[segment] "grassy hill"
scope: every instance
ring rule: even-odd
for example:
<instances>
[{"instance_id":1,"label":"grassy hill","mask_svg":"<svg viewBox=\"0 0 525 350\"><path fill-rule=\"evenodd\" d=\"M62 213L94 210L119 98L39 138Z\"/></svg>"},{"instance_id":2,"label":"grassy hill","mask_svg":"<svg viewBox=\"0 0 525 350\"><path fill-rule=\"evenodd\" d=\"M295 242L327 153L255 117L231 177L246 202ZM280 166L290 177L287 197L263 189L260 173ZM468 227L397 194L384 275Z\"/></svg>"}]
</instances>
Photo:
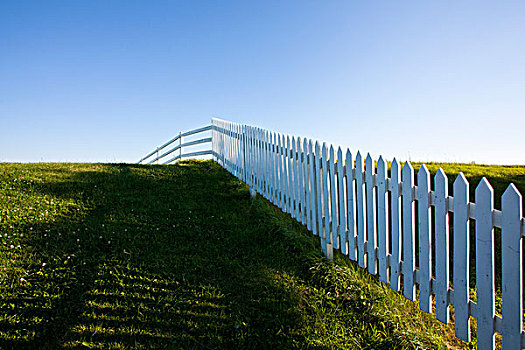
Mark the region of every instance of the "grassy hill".
<instances>
[{"instance_id":1,"label":"grassy hill","mask_svg":"<svg viewBox=\"0 0 525 350\"><path fill-rule=\"evenodd\" d=\"M143 349L147 348L204 349L297 348L330 349L460 348L468 346L453 338L453 331L419 311L417 304L408 301L340 255L336 255L334 264L327 263L319 253L319 242L303 227L261 198L251 200L246 186L212 161L188 161L171 166L106 165L96 164L0 164L0 348L86 348ZM497 194L511 179L525 192L524 167L509 167L492 174Z\"/></svg>"}]
</instances>

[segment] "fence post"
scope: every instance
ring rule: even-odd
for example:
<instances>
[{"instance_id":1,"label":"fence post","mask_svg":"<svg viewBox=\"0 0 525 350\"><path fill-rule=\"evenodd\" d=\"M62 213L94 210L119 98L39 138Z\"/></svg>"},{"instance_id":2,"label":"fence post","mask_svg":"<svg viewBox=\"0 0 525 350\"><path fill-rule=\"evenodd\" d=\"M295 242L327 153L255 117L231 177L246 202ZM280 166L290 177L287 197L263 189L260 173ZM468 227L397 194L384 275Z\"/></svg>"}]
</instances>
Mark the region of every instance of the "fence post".
<instances>
[{"instance_id":1,"label":"fence post","mask_svg":"<svg viewBox=\"0 0 525 350\"><path fill-rule=\"evenodd\" d=\"M183 144L182 132L179 132L179 140L180 144L179 153L179 161L183 160L182 159L182 142Z\"/></svg>"}]
</instances>

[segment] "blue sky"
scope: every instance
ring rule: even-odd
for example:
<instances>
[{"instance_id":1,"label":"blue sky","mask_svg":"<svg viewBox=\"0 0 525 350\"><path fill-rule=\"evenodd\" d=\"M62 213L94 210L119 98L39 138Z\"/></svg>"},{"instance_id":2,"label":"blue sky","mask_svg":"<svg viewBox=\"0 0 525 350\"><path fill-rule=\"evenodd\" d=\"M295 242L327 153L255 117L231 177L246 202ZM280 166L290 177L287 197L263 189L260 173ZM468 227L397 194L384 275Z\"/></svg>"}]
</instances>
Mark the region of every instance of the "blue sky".
<instances>
[{"instance_id":1,"label":"blue sky","mask_svg":"<svg viewBox=\"0 0 525 350\"><path fill-rule=\"evenodd\" d=\"M525 1L128 1L21 1L1 0L0 6L0 161L68 161L135 162L152 149L180 132L208 124L212 116L324 141L390 159L515 164L525 164Z\"/></svg>"}]
</instances>

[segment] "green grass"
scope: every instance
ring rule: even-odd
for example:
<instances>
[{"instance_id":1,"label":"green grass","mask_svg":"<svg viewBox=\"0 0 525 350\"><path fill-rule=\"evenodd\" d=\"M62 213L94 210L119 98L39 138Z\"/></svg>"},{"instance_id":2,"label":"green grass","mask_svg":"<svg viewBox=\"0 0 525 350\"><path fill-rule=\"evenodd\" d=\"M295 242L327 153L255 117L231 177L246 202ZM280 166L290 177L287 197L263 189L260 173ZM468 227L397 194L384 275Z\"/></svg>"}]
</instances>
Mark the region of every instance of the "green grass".
<instances>
[{"instance_id":1,"label":"green grass","mask_svg":"<svg viewBox=\"0 0 525 350\"><path fill-rule=\"evenodd\" d=\"M319 242L306 229L260 197L251 200L246 186L213 162L187 161L174 166L107 165L93 164L0 164L0 181L0 348L31 348L35 349L84 348L144 349L149 348L200 349L300 348L325 349L341 348L372 349L466 347L453 337L453 331L417 309L418 305L407 300L337 253L334 264L328 263L319 253ZM503 187L511 178L524 193L524 167L499 169L490 179Z\"/></svg>"}]
</instances>

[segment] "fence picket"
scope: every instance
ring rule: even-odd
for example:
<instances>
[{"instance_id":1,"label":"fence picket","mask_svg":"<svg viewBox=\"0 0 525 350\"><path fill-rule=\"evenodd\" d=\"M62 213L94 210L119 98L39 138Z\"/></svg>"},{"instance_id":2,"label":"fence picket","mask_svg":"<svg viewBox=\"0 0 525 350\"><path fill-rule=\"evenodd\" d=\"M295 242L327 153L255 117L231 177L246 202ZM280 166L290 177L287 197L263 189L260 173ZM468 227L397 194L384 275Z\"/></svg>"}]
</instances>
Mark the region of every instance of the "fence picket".
<instances>
[{"instance_id":1,"label":"fence picket","mask_svg":"<svg viewBox=\"0 0 525 350\"><path fill-rule=\"evenodd\" d=\"M495 349L494 322L495 304L494 291L494 235L492 215L493 211L493 190L484 176L475 191L476 201L476 257L484 257L476 259L476 282L477 308L476 312L477 320L477 332L478 350Z\"/></svg>"},{"instance_id":2,"label":"fence picket","mask_svg":"<svg viewBox=\"0 0 525 350\"><path fill-rule=\"evenodd\" d=\"M374 162L368 153L365 162L365 176L366 198L367 243L368 265L368 272L372 274L377 274L376 254L377 242L376 219L376 196L373 179L374 173Z\"/></svg>"},{"instance_id":3,"label":"fence picket","mask_svg":"<svg viewBox=\"0 0 525 350\"><path fill-rule=\"evenodd\" d=\"M308 222L311 228L314 235L318 235L316 205L317 201L316 196L317 191L316 188L315 167L314 160L314 151L312 143L312 140L308 140L308 154L309 164L308 166L310 191L309 196L309 207L307 213L309 217Z\"/></svg>"},{"instance_id":4,"label":"fence picket","mask_svg":"<svg viewBox=\"0 0 525 350\"><path fill-rule=\"evenodd\" d=\"M469 298L469 292L470 288L469 283L470 241L468 206L469 200L469 185L463 173L459 173L453 185L454 197L453 203L454 209L453 224L454 236L453 234L454 248L453 254L454 260L453 274L454 296L454 313L455 335L463 341L470 342Z\"/></svg>"},{"instance_id":5,"label":"fence picket","mask_svg":"<svg viewBox=\"0 0 525 350\"><path fill-rule=\"evenodd\" d=\"M265 134L263 130L259 128L258 130L260 150L259 149L260 159L260 170L261 168L260 177L261 186L260 190L261 195L265 198L267 198L267 168L268 166L266 160L266 153Z\"/></svg>"},{"instance_id":6,"label":"fence picket","mask_svg":"<svg viewBox=\"0 0 525 350\"><path fill-rule=\"evenodd\" d=\"M254 174L255 180L255 185L254 187L256 191L260 193L260 153L258 132L258 128L254 127L253 130L254 151L255 165L255 170Z\"/></svg>"},{"instance_id":7,"label":"fence picket","mask_svg":"<svg viewBox=\"0 0 525 350\"><path fill-rule=\"evenodd\" d=\"M288 207L289 203L288 194L288 167L287 154L286 137L283 133L283 135L281 135L282 139L282 160L283 168L282 179L283 187L282 191L283 201L283 206L282 208L284 212L288 213Z\"/></svg>"},{"instance_id":8,"label":"fence picket","mask_svg":"<svg viewBox=\"0 0 525 350\"><path fill-rule=\"evenodd\" d=\"M364 197L363 163L361 155L359 151L356 156L355 181L356 179L356 197L357 213L356 217L357 225L357 233L358 257L357 261L359 266L365 268L365 236L366 228L365 215L366 201Z\"/></svg>"},{"instance_id":9,"label":"fence picket","mask_svg":"<svg viewBox=\"0 0 525 350\"><path fill-rule=\"evenodd\" d=\"M293 177L292 181L293 187L292 186L293 191L292 210L292 217L297 220L299 219L299 192L298 188L299 184L299 179L297 155L298 155L297 144L297 139L294 137L292 137L292 158L291 156L292 161Z\"/></svg>"},{"instance_id":10,"label":"fence picket","mask_svg":"<svg viewBox=\"0 0 525 350\"><path fill-rule=\"evenodd\" d=\"M354 169L354 164L350 150L347 149L346 156L346 187L347 209L347 215L346 213L348 232L347 236L348 242L348 254L349 258L355 261L357 259L356 248L356 231L357 233L355 215L356 211L355 206L355 201L356 195L355 190L354 175L353 177Z\"/></svg>"},{"instance_id":11,"label":"fence picket","mask_svg":"<svg viewBox=\"0 0 525 350\"><path fill-rule=\"evenodd\" d=\"M323 204L322 189L321 185L322 183L321 179L322 175L321 164L321 156L320 145L316 140L315 147L315 165L316 187L316 191L317 231L320 238L322 249L324 252L326 247L325 242L324 230L323 225Z\"/></svg>"},{"instance_id":12,"label":"fence picket","mask_svg":"<svg viewBox=\"0 0 525 350\"><path fill-rule=\"evenodd\" d=\"M292 151L291 144L291 140L289 135L287 135L286 145L287 145L286 153L287 165L288 172L287 173L287 181L288 179L287 186L287 204L288 214L293 215L293 192L294 194L293 187L293 161L291 155Z\"/></svg>"},{"instance_id":13,"label":"fence picket","mask_svg":"<svg viewBox=\"0 0 525 350\"><path fill-rule=\"evenodd\" d=\"M403 278L403 287L405 299L406 298L413 301L415 297L414 270L415 264L415 235L414 214L415 208L413 198L414 176L414 172L410 162L406 162L402 170L402 188L403 240L403 262L402 266Z\"/></svg>"},{"instance_id":14,"label":"fence picket","mask_svg":"<svg viewBox=\"0 0 525 350\"><path fill-rule=\"evenodd\" d=\"M344 190L344 167L343 165L344 161L341 148L338 146L337 157L337 183L338 197L337 201L339 205L338 212L338 232L340 248L342 254L348 255L348 242L347 238L346 217L345 203Z\"/></svg>"},{"instance_id":15,"label":"fence picket","mask_svg":"<svg viewBox=\"0 0 525 350\"><path fill-rule=\"evenodd\" d=\"M274 132L272 132L271 140L272 144L272 152L273 174L273 186L272 201L274 205L279 206L279 178L278 153L278 149L277 134Z\"/></svg>"},{"instance_id":16,"label":"fence picket","mask_svg":"<svg viewBox=\"0 0 525 350\"><path fill-rule=\"evenodd\" d=\"M284 209L284 198L283 194L284 188L283 176L284 172L283 167L283 162L282 157L283 151L282 147L281 134L276 134L277 140L277 164L279 175L279 180L278 178L279 184L279 189L277 193L279 197L278 199L279 207L279 208Z\"/></svg>"},{"instance_id":17,"label":"fence picket","mask_svg":"<svg viewBox=\"0 0 525 350\"><path fill-rule=\"evenodd\" d=\"M435 191L435 247L436 265L435 263L436 285L435 291L436 299L436 318L447 325L449 321L448 292L449 282L449 221L447 204L448 190L448 179L441 167L434 177Z\"/></svg>"},{"instance_id":18,"label":"fence picket","mask_svg":"<svg viewBox=\"0 0 525 350\"><path fill-rule=\"evenodd\" d=\"M523 315L523 286L522 275L523 271L522 262L522 245L520 231L520 221L522 217L522 196L514 185L510 184L502 197L502 303L502 343L503 349L521 349L521 334L523 323L521 315Z\"/></svg>"},{"instance_id":19,"label":"fence picket","mask_svg":"<svg viewBox=\"0 0 525 350\"><path fill-rule=\"evenodd\" d=\"M418 184L417 189L418 211L419 259L419 292L420 290L419 300L420 308L427 313L431 313L432 309L431 290L431 277L432 269L431 242L432 244L430 225L431 214L430 203L430 174L426 166L422 165L418 173Z\"/></svg>"},{"instance_id":20,"label":"fence picket","mask_svg":"<svg viewBox=\"0 0 525 350\"><path fill-rule=\"evenodd\" d=\"M335 157L333 145L331 145L329 152L329 172L330 194L330 204L331 240L332 245L335 249L339 249L338 224L338 208L336 187L335 174Z\"/></svg>"},{"instance_id":21,"label":"fence picket","mask_svg":"<svg viewBox=\"0 0 525 350\"><path fill-rule=\"evenodd\" d=\"M401 229L401 203L400 184L401 174L399 164L395 158L394 158L391 165L391 177L390 181L391 185L391 236L392 248L390 262L390 286L392 290L399 291L400 287L400 269L402 244Z\"/></svg>"},{"instance_id":22,"label":"fence picket","mask_svg":"<svg viewBox=\"0 0 525 350\"><path fill-rule=\"evenodd\" d=\"M377 162L377 167L376 180L377 186L377 228L378 260L379 280L385 283L388 283L387 264L387 252L389 245L389 238L387 222L388 218L388 203L387 198L388 194L386 190L386 165L381 155Z\"/></svg>"},{"instance_id":23,"label":"fence picket","mask_svg":"<svg viewBox=\"0 0 525 350\"><path fill-rule=\"evenodd\" d=\"M323 217L324 221L323 226L323 236L326 244L332 244L331 230L330 225L330 203L328 183L328 157L326 143L323 143L322 148L322 157L321 161L322 173L322 179L323 197ZM328 250L325 250L325 251L328 256Z\"/></svg>"},{"instance_id":24,"label":"fence picket","mask_svg":"<svg viewBox=\"0 0 525 350\"><path fill-rule=\"evenodd\" d=\"M309 201L308 171L307 146L307 141L305 137L303 140L301 156L302 162L303 160L301 174L302 172L302 178L301 183L303 187L302 188L301 194L303 206L302 209L302 221L303 225L307 225L307 229L311 229L308 219L309 205L308 201Z\"/></svg>"}]
</instances>

